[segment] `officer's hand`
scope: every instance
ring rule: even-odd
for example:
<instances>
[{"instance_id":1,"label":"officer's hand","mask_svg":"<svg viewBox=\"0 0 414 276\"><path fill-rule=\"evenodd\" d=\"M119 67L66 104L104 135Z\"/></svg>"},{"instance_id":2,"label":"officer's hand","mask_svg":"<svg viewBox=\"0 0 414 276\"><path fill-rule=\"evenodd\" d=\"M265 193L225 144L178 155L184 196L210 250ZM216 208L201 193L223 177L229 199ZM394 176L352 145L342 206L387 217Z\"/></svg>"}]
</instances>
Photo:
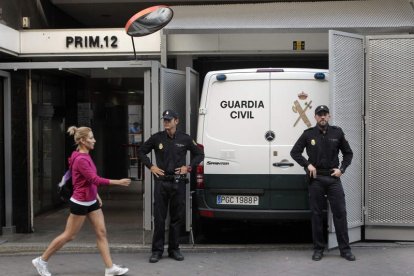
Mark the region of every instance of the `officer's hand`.
<instances>
[{"instance_id":1,"label":"officer's hand","mask_svg":"<svg viewBox=\"0 0 414 276\"><path fill-rule=\"evenodd\" d=\"M316 178L317 172L315 167L311 164L309 164L307 168L308 169L310 178Z\"/></svg>"},{"instance_id":2,"label":"officer's hand","mask_svg":"<svg viewBox=\"0 0 414 276\"><path fill-rule=\"evenodd\" d=\"M340 177L342 174L340 170L341 169L335 168L334 168L332 173L331 176L336 177Z\"/></svg>"},{"instance_id":3,"label":"officer's hand","mask_svg":"<svg viewBox=\"0 0 414 276\"><path fill-rule=\"evenodd\" d=\"M158 167L154 165L150 168L151 173L155 175L156 177L163 176L165 175L164 171Z\"/></svg>"},{"instance_id":4,"label":"officer's hand","mask_svg":"<svg viewBox=\"0 0 414 276\"><path fill-rule=\"evenodd\" d=\"M176 168L175 170L175 174L187 174L188 172L188 168L187 166L183 166L179 168Z\"/></svg>"}]
</instances>

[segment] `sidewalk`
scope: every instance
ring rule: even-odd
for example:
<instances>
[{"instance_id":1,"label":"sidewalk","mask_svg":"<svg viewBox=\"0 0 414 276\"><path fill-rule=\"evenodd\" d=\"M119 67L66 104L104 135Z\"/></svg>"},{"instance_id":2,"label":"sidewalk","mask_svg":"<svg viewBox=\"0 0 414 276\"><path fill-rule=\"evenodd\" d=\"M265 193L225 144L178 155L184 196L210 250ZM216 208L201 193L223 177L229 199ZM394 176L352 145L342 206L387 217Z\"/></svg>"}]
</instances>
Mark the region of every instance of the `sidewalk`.
<instances>
[{"instance_id":1,"label":"sidewalk","mask_svg":"<svg viewBox=\"0 0 414 276\"><path fill-rule=\"evenodd\" d=\"M164 252L164 258L158 263L151 265L148 261L150 254L150 243L143 245L143 237L140 229L142 223L141 201L124 199L105 200L105 217L109 236L109 240L114 262L125 265L131 269L129 275L176 275L180 276L195 275L218 275L223 276L254 275L284 275L295 276L304 275L333 276L350 275L373 276L414 275L414 242L376 243L360 242L351 245L354 253L357 258L357 262L349 262L340 257L337 249L325 253L325 257L319 262L311 261L312 249L312 243L281 244L283 243L245 245L241 244L198 244L194 246L187 244L181 246L185 259L183 263L167 258ZM30 234L16 234L0 236L0 275L21 276L27 275L32 276L37 275L31 263L31 259L39 256L53 238L63 230L68 210L63 209L36 217L35 224L35 232ZM50 269L53 275L64 276L85 276L104 275L103 264L95 244L95 236L88 222L75 240L64 247L50 260Z\"/></svg>"},{"instance_id":2,"label":"sidewalk","mask_svg":"<svg viewBox=\"0 0 414 276\"><path fill-rule=\"evenodd\" d=\"M185 256L184 262L178 262L165 256L156 264L148 263L149 253L146 248L128 248L129 253L112 253L114 262L125 265L131 269L128 275L196 275L216 276L233 275L287 275L291 276L310 275L326 276L357 275L369 276L414 275L414 243L396 243L382 244L358 243L353 245L353 251L357 258L356 262L350 262L340 257L337 250L328 251L320 262L315 262L311 260L312 249L307 248L284 246L223 246L185 247L181 250ZM86 275L91 276L104 274L102 262L98 253L85 253L81 254L73 252L71 253L59 253L50 260L49 268L53 275L66 276ZM38 256L40 252L26 254L0 254L1 275L37 275L31 263L31 259Z\"/></svg>"}]
</instances>

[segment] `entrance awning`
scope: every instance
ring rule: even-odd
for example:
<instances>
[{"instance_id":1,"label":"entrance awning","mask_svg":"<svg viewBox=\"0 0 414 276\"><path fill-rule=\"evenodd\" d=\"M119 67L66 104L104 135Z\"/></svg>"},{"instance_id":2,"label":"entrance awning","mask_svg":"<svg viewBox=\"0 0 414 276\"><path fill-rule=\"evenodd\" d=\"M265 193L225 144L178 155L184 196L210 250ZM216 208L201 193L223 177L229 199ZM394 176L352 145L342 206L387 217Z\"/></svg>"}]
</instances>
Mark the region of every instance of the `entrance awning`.
<instances>
[{"instance_id":1,"label":"entrance awning","mask_svg":"<svg viewBox=\"0 0 414 276\"><path fill-rule=\"evenodd\" d=\"M246 33L306 32L324 32L332 29L360 33L405 33L414 32L414 11L408 0L395 0L391 1L381 0L369 0L367 1L334 1L312 2L286 2L250 4L209 5L191 6L178 6L172 7L174 11L174 18L164 29L165 34Z\"/></svg>"}]
</instances>

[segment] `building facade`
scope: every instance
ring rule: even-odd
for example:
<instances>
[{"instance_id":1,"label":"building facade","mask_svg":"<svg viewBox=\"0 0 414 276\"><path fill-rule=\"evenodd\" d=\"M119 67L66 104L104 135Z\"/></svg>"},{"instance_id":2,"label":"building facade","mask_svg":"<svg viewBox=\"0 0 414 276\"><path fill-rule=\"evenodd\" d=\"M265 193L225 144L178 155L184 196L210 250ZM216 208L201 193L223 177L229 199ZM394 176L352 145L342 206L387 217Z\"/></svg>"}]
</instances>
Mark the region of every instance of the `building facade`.
<instances>
[{"instance_id":1,"label":"building facade","mask_svg":"<svg viewBox=\"0 0 414 276\"><path fill-rule=\"evenodd\" d=\"M123 25L138 10L153 5L155 1L112 1L81 1L69 4L64 1L29 1L19 0L0 3L0 90L1 94L0 131L0 221L3 231L31 232L35 215L60 207L61 203L56 195L56 185L65 169L66 159L73 148L73 142L64 135L69 125L92 125L98 140L94 156L103 176L116 178L131 172L131 139L137 138L128 133L129 127L137 120L144 128L143 139L159 129L157 119L168 95L160 91L168 78L182 78L181 73L162 71L162 67L184 72L188 66L198 72L197 80L200 84L208 71L226 69L275 67L337 69L331 76L337 76L336 98L337 123L347 122L346 103L339 95L341 89L344 76L354 77L354 82L346 83L350 88L360 94L361 105L357 109L361 121L349 128L362 128L355 135L360 144L360 166L353 176L357 181L348 201L354 202L354 226L360 231L360 227L375 228L371 238L375 238L378 233L393 227L411 239L407 233L414 221L409 208L394 216L385 210L371 217L366 213L367 201L375 206L383 199L379 194L391 192L385 188L376 186L376 174L384 169L377 156L383 154L377 147L381 142L376 123L381 116L375 113L376 103L374 89L381 81L376 78L377 70L388 68L376 63L378 58L386 58L383 52L376 53L375 49L396 53L398 62L390 68L406 76L412 73L414 10L411 0L386 1L380 0L354 1L226 1L226 5L218 5L221 1L166 1L155 4L170 4L174 12L174 18L164 29L147 37L133 38L137 53L135 60L130 37L124 32ZM397 92L402 100L394 102L397 106L412 102L410 80L403 78ZM407 163L411 166L410 152L395 157L402 174ZM400 193L409 188L408 179L397 188ZM151 217L151 205L148 201L143 217ZM340 67L346 63L354 74ZM143 229L151 230L151 223L144 223ZM404 148L409 148L412 142L407 139ZM391 141L394 137L390 134L384 141ZM371 121L363 121L371 113ZM389 82L392 78L388 75L383 78ZM367 55L367 46L373 51ZM409 128L409 118L402 121L407 122Z\"/></svg>"}]
</instances>

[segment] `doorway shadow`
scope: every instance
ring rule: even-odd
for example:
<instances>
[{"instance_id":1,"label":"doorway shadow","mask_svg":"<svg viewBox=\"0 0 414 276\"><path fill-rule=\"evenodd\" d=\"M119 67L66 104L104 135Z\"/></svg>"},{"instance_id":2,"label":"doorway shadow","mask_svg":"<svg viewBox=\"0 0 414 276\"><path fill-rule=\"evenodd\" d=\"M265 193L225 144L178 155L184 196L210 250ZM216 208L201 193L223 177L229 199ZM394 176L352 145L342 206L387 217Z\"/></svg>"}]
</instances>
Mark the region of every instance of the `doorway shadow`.
<instances>
[{"instance_id":1,"label":"doorway shadow","mask_svg":"<svg viewBox=\"0 0 414 276\"><path fill-rule=\"evenodd\" d=\"M104 213L108 239L110 244L143 244L143 204L142 181L132 181L129 187L112 186L102 187L99 188L99 193L102 199L103 203L102 209ZM67 204L62 208L58 209L39 215L34 218L34 232L30 234L18 235L11 239L15 241L29 243L48 243L63 231L65 227L67 217L70 213ZM75 239L72 243L81 244L95 244L95 234L89 222L85 222L85 224Z\"/></svg>"}]
</instances>

